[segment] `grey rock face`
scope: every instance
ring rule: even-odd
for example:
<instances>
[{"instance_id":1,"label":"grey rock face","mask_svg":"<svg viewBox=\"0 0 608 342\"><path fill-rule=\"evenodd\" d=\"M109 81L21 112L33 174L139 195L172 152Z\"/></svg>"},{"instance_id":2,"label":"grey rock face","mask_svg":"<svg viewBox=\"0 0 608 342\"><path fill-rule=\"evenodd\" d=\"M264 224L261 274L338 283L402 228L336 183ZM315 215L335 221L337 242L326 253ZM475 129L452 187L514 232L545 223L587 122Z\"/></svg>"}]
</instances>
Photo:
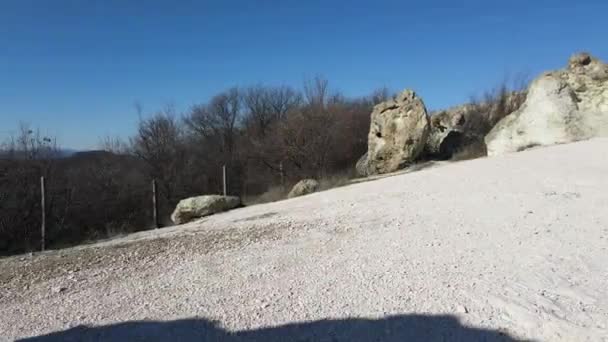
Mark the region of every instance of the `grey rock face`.
<instances>
[{"instance_id":1,"label":"grey rock face","mask_svg":"<svg viewBox=\"0 0 608 342\"><path fill-rule=\"evenodd\" d=\"M431 125L429 136L425 148L425 152L430 156L440 159L447 159L451 157L453 153L461 147L463 136L466 129L467 117L471 109L471 105L462 105L438 112L433 114L430 119Z\"/></svg>"},{"instance_id":2,"label":"grey rock face","mask_svg":"<svg viewBox=\"0 0 608 342\"><path fill-rule=\"evenodd\" d=\"M428 114L422 99L410 90L406 90L393 99L379 104L375 106L371 116L371 123L368 138L367 169L368 174L378 174L392 172L402 168L415 161L422 152L429 134L430 126Z\"/></svg>"},{"instance_id":3,"label":"grey rock face","mask_svg":"<svg viewBox=\"0 0 608 342\"><path fill-rule=\"evenodd\" d=\"M193 220L199 218L238 207L241 203L240 198L233 196L209 195L204 195L185 199L184 199L179 202L171 216L172 221L177 224L182 224Z\"/></svg>"}]
</instances>

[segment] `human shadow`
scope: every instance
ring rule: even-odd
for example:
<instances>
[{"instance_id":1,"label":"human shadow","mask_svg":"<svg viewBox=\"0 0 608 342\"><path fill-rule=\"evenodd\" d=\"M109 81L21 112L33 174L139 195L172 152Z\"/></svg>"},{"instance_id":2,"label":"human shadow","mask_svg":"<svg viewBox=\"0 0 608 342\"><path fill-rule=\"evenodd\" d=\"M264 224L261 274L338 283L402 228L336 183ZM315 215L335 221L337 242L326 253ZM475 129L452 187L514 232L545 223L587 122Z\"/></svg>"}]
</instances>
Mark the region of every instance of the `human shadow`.
<instances>
[{"instance_id":1,"label":"human shadow","mask_svg":"<svg viewBox=\"0 0 608 342\"><path fill-rule=\"evenodd\" d=\"M465 326L461 324L457 317L448 315L397 315L378 319L359 319L359 318L290 323L285 325L248 330L230 331L221 328L217 322L199 318L170 321L134 321L95 327L80 326L66 330L20 340L29 342L88 341L170 341L174 342L183 341L226 341L230 342L275 341L325 341L329 342L346 341L358 342L379 341L468 341L500 342L521 341L504 332Z\"/></svg>"}]
</instances>

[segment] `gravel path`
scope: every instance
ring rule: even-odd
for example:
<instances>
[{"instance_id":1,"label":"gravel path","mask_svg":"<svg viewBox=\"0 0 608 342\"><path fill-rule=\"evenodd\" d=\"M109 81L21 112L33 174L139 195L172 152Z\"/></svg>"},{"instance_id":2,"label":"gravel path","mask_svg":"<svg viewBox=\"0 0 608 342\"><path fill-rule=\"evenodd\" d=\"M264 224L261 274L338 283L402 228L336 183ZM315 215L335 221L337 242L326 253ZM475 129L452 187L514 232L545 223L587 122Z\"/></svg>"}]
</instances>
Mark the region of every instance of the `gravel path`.
<instances>
[{"instance_id":1,"label":"gravel path","mask_svg":"<svg viewBox=\"0 0 608 342\"><path fill-rule=\"evenodd\" d=\"M343 187L299 198L235 210L186 225L135 234L96 245L39 254L0 259L0 339L7 340L38 336L27 341L95 340L258 341L453 341L511 341L528 339L546 341L608 341L608 138L532 150L504 156L456 163Z\"/></svg>"}]
</instances>

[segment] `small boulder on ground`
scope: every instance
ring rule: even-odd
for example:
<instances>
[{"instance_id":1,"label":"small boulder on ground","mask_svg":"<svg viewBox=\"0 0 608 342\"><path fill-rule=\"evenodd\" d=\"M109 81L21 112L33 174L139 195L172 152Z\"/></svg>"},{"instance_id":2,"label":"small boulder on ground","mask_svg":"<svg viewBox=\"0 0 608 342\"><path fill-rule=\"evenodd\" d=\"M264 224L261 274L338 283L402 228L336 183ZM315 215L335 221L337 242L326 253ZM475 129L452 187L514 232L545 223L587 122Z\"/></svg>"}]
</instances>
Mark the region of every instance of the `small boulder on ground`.
<instances>
[{"instance_id":1,"label":"small boulder on ground","mask_svg":"<svg viewBox=\"0 0 608 342\"><path fill-rule=\"evenodd\" d=\"M368 159L368 154L367 152L357 161L356 166L356 172L358 176L364 177L368 176L368 164L367 157Z\"/></svg>"},{"instance_id":2,"label":"small boulder on ground","mask_svg":"<svg viewBox=\"0 0 608 342\"><path fill-rule=\"evenodd\" d=\"M184 199L179 202L171 216L172 221L176 224L181 224L189 222L195 219L214 214L220 212L229 210L240 206L241 202L239 197L233 196L211 195L204 195L185 199Z\"/></svg>"},{"instance_id":3,"label":"small boulder on ground","mask_svg":"<svg viewBox=\"0 0 608 342\"><path fill-rule=\"evenodd\" d=\"M586 53L581 53L571 57L567 68L552 72L546 73L534 80L529 89L527 98L520 109L502 119L488 134L485 138L488 155L496 155L523 150L529 147L565 143L602 136L608 136L608 65Z\"/></svg>"},{"instance_id":4,"label":"small boulder on ground","mask_svg":"<svg viewBox=\"0 0 608 342\"><path fill-rule=\"evenodd\" d=\"M291 198L301 196L312 193L317 191L319 187L319 183L313 179L304 179L295 184L291 191L290 191L287 198Z\"/></svg>"},{"instance_id":5,"label":"small boulder on ground","mask_svg":"<svg viewBox=\"0 0 608 342\"><path fill-rule=\"evenodd\" d=\"M393 99L376 105L371 115L371 123L368 138L368 149L366 161L360 161L359 169L366 170L368 174L378 174L394 172L414 162L423 151L430 129L429 117L423 101L411 90L405 90Z\"/></svg>"}]
</instances>

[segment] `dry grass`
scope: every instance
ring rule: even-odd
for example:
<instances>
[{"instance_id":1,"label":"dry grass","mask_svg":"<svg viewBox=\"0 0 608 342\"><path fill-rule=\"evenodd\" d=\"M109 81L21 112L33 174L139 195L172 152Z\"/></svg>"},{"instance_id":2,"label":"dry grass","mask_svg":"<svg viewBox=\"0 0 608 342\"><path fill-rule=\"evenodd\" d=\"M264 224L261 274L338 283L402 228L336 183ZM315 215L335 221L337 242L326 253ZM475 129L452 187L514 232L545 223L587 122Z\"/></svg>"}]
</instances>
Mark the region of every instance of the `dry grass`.
<instances>
[{"instance_id":1,"label":"dry grass","mask_svg":"<svg viewBox=\"0 0 608 342\"><path fill-rule=\"evenodd\" d=\"M526 98L526 92L522 89L510 90L505 84L496 89L485 94L482 100L473 100L466 124L467 131L473 132L480 136L484 136L503 118L520 108Z\"/></svg>"},{"instance_id":2,"label":"dry grass","mask_svg":"<svg viewBox=\"0 0 608 342\"><path fill-rule=\"evenodd\" d=\"M248 206L279 201L287 199L287 195L291 189L291 186L287 186L283 187L279 186L273 186L261 195L245 197L242 200L244 205ZM316 191L323 191L351 184L351 180L354 172L349 172L347 173L340 173L327 176L319 180L319 187Z\"/></svg>"},{"instance_id":3,"label":"dry grass","mask_svg":"<svg viewBox=\"0 0 608 342\"><path fill-rule=\"evenodd\" d=\"M319 181L319 191L323 191L350 184L351 177L350 173L341 173L327 176Z\"/></svg>"},{"instance_id":4,"label":"dry grass","mask_svg":"<svg viewBox=\"0 0 608 342\"><path fill-rule=\"evenodd\" d=\"M451 161L455 161L468 160L472 159L481 158L487 156L487 149L485 143L481 141L478 141L465 146L455 152L452 156Z\"/></svg>"},{"instance_id":5,"label":"dry grass","mask_svg":"<svg viewBox=\"0 0 608 342\"><path fill-rule=\"evenodd\" d=\"M247 206L266 203L279 201L285 199L287 195L286 187L278 186L273 186L266 191L262 194L257 196L250 196L242 198L243 204Z\"/></svg>"}]
</instances>

